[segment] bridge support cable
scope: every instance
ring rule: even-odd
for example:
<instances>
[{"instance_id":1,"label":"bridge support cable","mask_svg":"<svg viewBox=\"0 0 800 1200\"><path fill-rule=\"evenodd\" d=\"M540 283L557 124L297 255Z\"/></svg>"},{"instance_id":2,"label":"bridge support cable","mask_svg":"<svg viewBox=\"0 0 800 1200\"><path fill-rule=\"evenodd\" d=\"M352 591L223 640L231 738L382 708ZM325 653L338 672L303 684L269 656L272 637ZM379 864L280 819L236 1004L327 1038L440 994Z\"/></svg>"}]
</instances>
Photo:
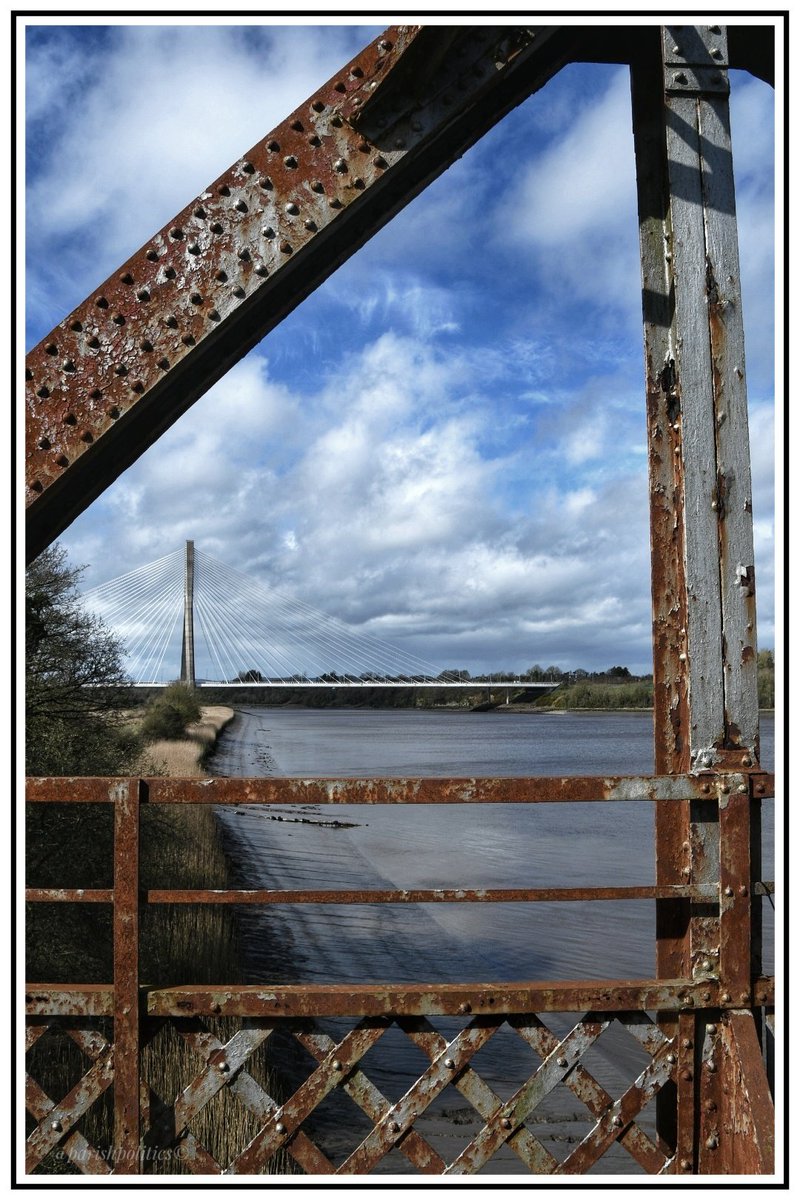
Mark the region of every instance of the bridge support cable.
<instances>
[{"instance_id":1,"label":"bridge support cable","mask_svg":"<svg viewBox=\"0 0 800 1200\"><path fill-rule=\"evenodd\" d=\"M85 592L82 600L119 638L125 649L128 674L137 685L160 684L179 678L189 684L201 677L209 682L299 683L416 684L438 682L441 668L388 642L351 628L343 621L304 602L263 586L247 575L197 550L190 541L185 552L176 552Z\"/></svg>"}]
</instances>

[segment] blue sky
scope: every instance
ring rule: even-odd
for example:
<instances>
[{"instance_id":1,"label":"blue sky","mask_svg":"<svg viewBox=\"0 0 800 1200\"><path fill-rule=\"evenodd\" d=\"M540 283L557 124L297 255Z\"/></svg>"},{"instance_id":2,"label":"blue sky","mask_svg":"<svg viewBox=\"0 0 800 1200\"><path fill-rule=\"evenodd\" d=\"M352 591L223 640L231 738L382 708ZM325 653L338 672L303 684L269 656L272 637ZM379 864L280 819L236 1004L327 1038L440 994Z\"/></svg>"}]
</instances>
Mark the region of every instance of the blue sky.
<instances>
[{"instance_id":1,"label":"blue sky","mask_svg":"<svg viewBox=\"0 0 800 1200\"><path fill-rule=\"evenodd\" d=\"M434 183L224 378L66 531L61 540L90 587L171 552L190 537L205 553L445 668L609 667L650 670L649 550L641 321L634 174L627 71L616 66L576 65L565 69ZM27 30L27 335L31 347L153 233L385 26L363 25L71 25L59 23ZM732 117L747 348L760 646L774 645L773 91L748 75L732 73Z\"/></svg>"}]
</instances>

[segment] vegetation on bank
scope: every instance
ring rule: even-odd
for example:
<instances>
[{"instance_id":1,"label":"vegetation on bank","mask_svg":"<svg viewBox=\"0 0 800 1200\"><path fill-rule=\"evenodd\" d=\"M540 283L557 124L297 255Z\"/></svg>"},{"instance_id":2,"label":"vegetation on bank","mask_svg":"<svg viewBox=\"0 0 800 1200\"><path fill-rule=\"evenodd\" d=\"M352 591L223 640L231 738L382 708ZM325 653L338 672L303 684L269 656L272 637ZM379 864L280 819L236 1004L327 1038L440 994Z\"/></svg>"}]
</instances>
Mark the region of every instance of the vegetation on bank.
<instances>
[{"instance_id":1,"label":"vegetation on bank","mask_svg":"<svg viewBox=\"0 0 800 1200\"><path fill-rule=\"evenodd\" d=\"M197 695L180 686L164 691L146 707L123 684L121 649L110 633L80 608L75 587L79 572L69 567L57 546L40 555L26 577L27 654L26 659L27 775L206 774L202 767L221 729L234 715L229 707L200 707ZM139 945L141 983L163 985L242 982L234 916L228 906L151 905L143 907ZM38 804L26 806L26 882L29 887L113 888L113 813L109 805ZM108 904L26 904L26 978L29 983L110 983L113 977L112 914ZM223 888L231 883L214 811L206 805L189 806L144 806L141 813L141 887ZM221 1163L227 1163L257 1132L259 1123L223 1088L192 1122L192 1133ZM143 1051L143 1074L153 1090L152 1104L173 1100L197 1073L197 1064L172 1024L163 1026ZM37 1041L27 1060L31 1075L54 1101L68 1094L86 1071L86 1060L70 1037L53 1028ZM111 1146L114 1089L108 1089L78 1122L77 1129L98 1149ZM146 1154L142 1165L146 1174L188 1174L175 1153ZM58 1148L38 1167L36 1174L79 1174L78 1170ZM263 1052L247 1068L273 1096L277 1091ZM235 1032L234 1023L218 1018L203 1022L224 1044ZM269 1173L286 1168L283 1163L273 1163Z\"/></svg>"}]
</instances>

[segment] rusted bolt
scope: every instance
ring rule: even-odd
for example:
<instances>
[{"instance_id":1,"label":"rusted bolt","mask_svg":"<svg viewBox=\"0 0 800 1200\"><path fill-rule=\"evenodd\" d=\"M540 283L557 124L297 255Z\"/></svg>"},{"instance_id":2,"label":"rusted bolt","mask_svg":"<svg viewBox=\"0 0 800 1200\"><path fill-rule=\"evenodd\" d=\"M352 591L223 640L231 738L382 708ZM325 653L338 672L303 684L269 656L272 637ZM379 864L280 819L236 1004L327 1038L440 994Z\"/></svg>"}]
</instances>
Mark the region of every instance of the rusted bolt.
<instances>
[{"instance_id":1,"label":"rusted bolt","mask_svg":"<svg viewBox=\"0 0 800 1200\"><path fill-rule=\"evenodd\" d=\"M704 1104L704 1110L707 1114L711 1114L717 1110L717 1106L715 1102L711 1100L707 1100Z\"/></svg>"},{"instance_id":2,"label":"rusted bolt","mask_svg":"<svg viewBox=\"0 0 800 1200\"><path fill-rule=\"evenodd\" d=\"M42 398L46 398L50 396L50 390L46 385L42 385L36 392L37 396Z\"/></svg>"},{"instance_id":3,"label":"rusted bolt","mask_svg":"<svg viewBox=\"0 0 800 1200\"><path fill-rule=\"evenodd\" d=\"M146 253L146 257L149 261L154 262L158 261L159 257L158 252L154 249L149 249Z\"/></svg>"},{"instance_id":4,"label":"rusted bolt","mask_svg":"<svg viewBox=\"0 0 800 1200\"><path fill-rule=\"evenodd\" d=\"M739 997L740 1001L743 1005L747 1004L749 1000L749 993L745 991L746 992L741 992Z\"/></svg>"},{"instance_id":5,"label":"rusted bolt","mask_svg":"<svg viewBox=\"0 0 800 1200\"><path fill-rule=\"evenodd\" d=\"M691 849L691 845L688 841L684 841L682 844L682 848L684 851L688 851Z\"/></svg>"},{"instance_id":6,"label":"rusted bolt","mask_svg":"<svg viewBox=\"0 0 800 1200\"><path fill-rule=\"evenodd\" d=\"M734 893L733 892L733 888L727 885L724 890L724 894L728 897L732 897Z\"/></svg>"},{"instance_id":7,"label":"rusted bolt","mask_svg":"<svg viewBox=\"0 0 800 1200\"><path fill-rule=\"evenodd\" d=\"M38 440L38 447L43 450L47 450L51 448L51 443L47 437L43 437Z\"/></svg>"},{"instance_id":8,"label":"rusted bolt","mask_svg":"<svg viewBox=\"0 0 800 1200\"><path fill-rule=\"evenodd\" d=\"M75 320L70 323L70 329L75 332L81 332L83 328L82 324L80 320Z\"/></svg>"},{"instance_id":9,"label":"rusted bolt","mask_svg":"<svg viewBox=\"0 0 800 1200\"><path fill-rule=\"evenodd\" d=\"M230 1067L227 1061L223 1060L218 1063L218 1068L220 1072L224 1074L230 1072Z\"/></svg>"},{"instance_id":10,"label":"rusted bolt","mask_svg":"<svg viewBox=\"0 0 800 1200\"><path fill-rule=\"evenodd\" d=\"M333 165L336 172L341 173L346 173L348 169L347 163L344 158L340 158L335 161Z\"/></svg>"},{"instance_id":11,"label":"rusted bolt","mask_svg":"<svg viewBox=\"0 0 800 1200\"><path fill-rule=\"evenodd\" d=\"M154 347L152 343L147 339L145 338L141 340L140 345L141 350L145 352L152 352Z\"/></svg>"},{"instance_id":12,"label":"rusted bolt","mask_svg":"<svg viewBox=\"0 0 800 1200\"><path fill-rule=\"evenodd\" d=\"M677 1057L673 1052L667 1055L666 1061L673 1066L677 1061Z\"/></svg>"},{"instance_id":13,"label":"rusted bolt","mask_svg":"<svg viewBox=\"0 0 800 1200\"><path fill-rule=\"evenodd\" d=\"M400 1126L398 1122L393 1120L389 1124L388 1129L389 1127L390 1132L396 1133L400 1131Z\"/></svg>"},{"instance_id":14,"label":"rusted bolt","mask_svg":"<svg viewBox=\"0 0 800 1200\"><path fill-rule=\"evenodd\" d=\"M171 280L176 278L176 271L172 266L168 266L164 268L163 274L165 279Z\"/></svg>"},{"instance_id":15,"label":"rusted bolt","mask_svg":"<svg viewBox=\"0 0 800 1200\"><path fill-rule=\"evenodd\" d=\"M293 248L289 242L284 240L280 244L280 248L281 252L285 254L289 254L293 253Z\"/></svg>"},{"instance_id":16,"label":"rusted bolt","mask_svg":"<svg viewBox=\"0 0 800 1200\"><path fill-rule=\"evenodd\" d=\"M702 993L702 998L705 1002L709 1002L711 999L711 994L708 990Z\"/></svg>"},{"instance_id":17,"label":"rusted bolt","mask_svg":"<svg viewBox=\"0 0 800 1200\"><path fill-rule=\"evenodd\" d=\"M748 893L748 888L744 885L740 885L738 889L739 895L745 897Z\"/></svg>"},{"instance_id":18,"label":"rusted bolt","mask_svg":"<svg viewBox=\"0 0 800 1200\"><path fill-rule=\"evenodd\" d=\"M338 1071L342 1070L342 1062L338 1059L334 1059L332 1063L333 1069Z\"/></svg>"},{"instance_id":19,"label":"rusted bolt","mask_svg":"<svg viewBox=\"0 0 800 1200\"><path fill-rule=\"evenodd\" d=\"M623 1123L621 1116L617 1115L612 1119L612 1124L616 1127L621 1127Z\"/></svg>"},{"instance_id":20,"label":"rusted bolt","mask_svg":"<svg viewBox=\"0 0 800 1200\"><path fill-rule=\"evenodd\" d=\"M193 305L201 305L203 302L203 298L201 294L197 293L193 293L190 298Z\"/></svg>"},{"instance_id":21,"label":"rusted bolt","mask_svg":"<svg viewBox=\"0 0 800 1200\"><path fill-rule=\"evenodd\" d=\"M294 155L290 155L284 158L284 165L289 169L295 169L298 165L298 161Z\"/></svg>"},{"instance_id":22,"label":"rusted bolt","mask_svg":"<svg viewBox=\"0 0 800 1200\"><path fill-rule=\"evenodd\" d=\"M683 652L679 654L679 661L684 662L688 661L687 660L687 655Z\"/></svg>"},{"instance_id":23,"label":"rusted bolt","mask_svg":"<svg viewBox=\"0 0 800 1200\"><path fill-rule=\"evenodd\" d=\"M449 1069L453 1069L455 1065L455 1061L449 1057L444 1060L444 1065Z\"/></svg>"},{"instance_id":24,"label":"rusted bolt","mask_svg":"<svg viewBox=\"0 0 800 1200\"><path fill-rule=\"evenodd\" d=\"M732 998L730 993L726 992L722 994L721 999L723 1003L730 1003Z\"/></svg>"},{"instance_id":25,"label":"rusted bolt","mask_svg":"<svg viewBox=\"0 0 800 1200\"><path fill-rule=\"evenodd\" d=\"M693 1048L693 1043L692 1039L688 1038L684 1038L682 1041L682 1048L687 1050Z\"/></svg>"},{"instance_id":26,"label":"rusted bolt","mask_svg":"<svg viewBox=\"0 0 800 1200\"><path fill-rule=\"evenodd\" d=\"M277 1133L282 1134L286 1134L286 1126L280 1121L276 1123L275 1129Z\"/></svg>"},{"instance_id":27,"label":"rusted bolt","mask_svg":"<svg viewBox=\"0 0 800 1200\"><path fill-rule=\"evenodd\" d=\"M752 765L752 758L748 755L744 755L741 760L741 764L744 766L748 766Z\"/></svg>"},{"instance_id":28,"label":"rusted bolt","mask_svg":"<svg viewBox=\"0 0 800 1200\"><path fill-rule=\"evenodd\" d=\"M253 174L255 171L253 164L245 160L242 165L242 172L249 174ZM295 129L299 124L302 130L302 127L299 122L295 122Z\"/></svg>"},{"instance_id":29,"label":"rusted bolt","mask_svg":"<svg viewBox=\"0 0 800 1200\"><path fill-rule=\"evenodd\" d=\"M707 1034L712 1035L717 1032L717 1028L716 1024L708 1023L705 1028Z\"/></svg>"},{"instance_id":30,"label":"rusted bolt","mask_svg":"<svg viewBox=\"0 0 800 1200\"><path fill-rule=\"evenodd\" d=\"M195 343L195 338L189 333L182 335L181 340L182 343L187 346L193 346Z\"/></svg>"},{"instance_id":31,"label":"rusted bolt","mask_svg":"<svg viewBox=\"0 0 800 1200\"><path fill-rule=\"evenodd\" d=\"M464 1002L459 1005L459 1013L464 1014L469 1014L472 1010L470 1002Z\"/></svg>"},{"instance_id":32,"label":"rusted bolt","mask_svg":"<svg viewBox=\"0 0 800 1200\"><path fill-rule=\"evenodd\" d=\"M687 1159L682 1159L680 1163L681 1170L686 1171L690 1171L692 1167L691 1161Z\"/></svg>"},{"instance_id":33,"label":"rusted bolt","mask_svg":"<svg viewBox=\"0 0 800 1200\"><path fill-rule=\"evenodd\" d=\"M142 302L146 302L150 300L150 292L145 288L141 288L137 293L137 299Z\"/></svg>"},{"instance_id":34,"label":"rusted bolt","mask_svg":"<svg viewBox=\"0 0 800 1200\"><path fill-rule=\"evenodd\" d=\"M280 151L280 144L275 140L271 140L267 145L267 149L271 152L276 153Z\"/></svg>"},{"instance_id":35,"label":"rusted bolt","mask_svg":"<svg viewBox=\"0 0 800 1200\"><path fill-rule=\"evenodd\" d=\"M567 1060L564 1056L557 1058L556 1062L558 1066L563 1068L567 1066Z\"/></svg>"},{"instance_id":36,"label":"rusted bolt","mask_svg":"<svg viewBox=\"0 0 800 1200\"><path fill-rule=\"evenodd\" d=\"M706 1141L705 1144L706 1148L710 1150L714 1150L718 1147L719 1143L718 1139L715 1135L711 1135Z\"/></svg>"},{"instance_id":37,"label":"rusted bolt","mask_svg":"<svg viewBox=\"0 0 800 1200\"><path fill-rule=\"evenodd\" d=\"M711 1073L715 1073L717 1069L715 1061L709 1058L706 1062L707 1069Z\"/></svg>"},{"instance_id":38,"label":"rusted bolt","mask_svg":"<svg viewBox=\"0 0 800 1200\"><path fill-rule=\"evenodd\" d=\"M512 1122L507 1116L501 1119L500 1125L505 1129L510 1129L512 1126Z\"/></svg>"},{"instance_id":39,"label":"rusted bolt","mask_svg":"<svg viewBox=\"0 0 800 1200\"><path fill-rule=\"evenodd\" d=\"M189 253L195 256L200 255L201 251L199 244L195 243L190 243L187 248Z\"/></svg>"},{"instance_id":40,"label":"rusted bolt","mask_svg":"<svg viewBox=\"0 0 800 1200\"><path fill-rule=\"evenodd\" d=\"M709 794L711 790L710 784L704 783L701 788L702 794Z\"/></svg>"},{"instance_id":41,"label":"rusted bolt","mask_svg":"<svg viewBox=\"0 0 800 1200\"><path fill-rule=\"evenodd\" d=\"M719 789L721 793L726 794L730 792L730 785L725 780L721 780L719 784Z\"/></svg>"},{"instance_id":42,"label":"rusted bolt","mask_svg":"<svg viewBox=\"0 0 800 1200\"><path fill-rule=\"evenodd\" d=\"M745 794L749 791L745 784L741 784L737 786L737 793L741 794Z\"/></svg>"},{"instance_id":43,"label":"rusted bolt","mask_svg":"<svg viewBox=\"0 0 800 1200\"><path fill-rule=\"evenodd\" d=\"M193 215L197 218L201 220L205 220L207 215L205 210L202 206L198 206L194 211Z\"/></svg>"},{"instance_id":44,"label":"rusted bolt","mask_svg":"<svg viewBox=\"0 0 800 1200\"><path fill-rule=\"evenodd\" d=\"M170 231L170 237L174 240L182 240L184 235L182 228L175 226Z\"/></svg>"},{"instance_id":45,"label":"rusted bolt","mask_svg":"<svg viewBox=\"0 0 800 1200\"><path fill-rule=\"evenodd\" d=\"M702 968L706 971L710 971L714 968L712 963L709 959L705 959L702 964Z\"/></svg>"},{"instance_id":46,"label":"rusted bolt","mask_svg":"<svg viewBox=\"0 0 800 1200\"><path fill-rule=\"evenodd\" d=\"M132 276L129 272L125 272L120 276L120 280L123 284L128 285L132 285L134 281Z\"/></svg>"},{"instance_id":47,"label":"rusted bolt","mask_svg":"<svg viewBox=\"0 0 800 1200\"><path fill-rule=\"evenodd\" d=\"M213 222L209 227L210 231L216 235L222 234L224 230L222 224L218 222Z\"/></svg>"},{"instance_id":48,"label":"rusted bolt","mask_svg":"<svg viewBox=\"0 0 800 1200\"><path fill-rule=\"evenodd\" d=\"M125 324L125 319L124 315L120 313L116 313L112 318L114 325L121 326Z\"/></svg>"},{"instance_id":49,"label":"rusted bolt","mask_svg":"<svg viewBox=\"0 0 800 1200\"><path fill-rule=\"evenodd\" d=\"M118 376L126 376L128 373L128 367L123 363L117 365L114 370Z\"/></svg>"},{"instance_id":50,"label":"rusted bolt","mask_svg":"<svg viewBox=\"0 0 800 1200\"><path fill-rule=\"evenodd\" d=\"M392 48L392 44L390 41L383 39L378 43L379 49L385 52L389 52Z\"/></svg>"},{"instance_id":51,"label":"rusted bolt","mask_svg":"<svg viewBox=\"0 0 800 1200\"><path fill-rule=\"evenodd\" d=\"M692 1080L693 1075L692 1070L686 1069L682 1071L681 1077L684 1081L688 1082Z\"/></svg>"},{"instance_id":52,"label":"rusted bolt","mask_svg":"<svg viewBox=\"0 0 800 1200\"><path fill-rule=\"evenodd\" d=\"M311 106L314 111L318 113L322 112L325 108L325 104L320 100L315 100Z\"/></svg>"},{"instance_id":53,"label":"rusted bolt","mask_svg":"<svg viewBox=\"0 0 800 1200\"><path fill-rule=\"evenodd\" d=\"M93 433L89 430L84 430L80 436L82 441L88 444L93 442L94 438Z\"/></svg>"},{"instance_id":54,"label":"rusted bolt","mask_svg":"<svg viewBox=\"0 0 800 1200\"><path fill-rule=\"evenodd\" d=\"M62 1122L58 1120L54 1120L51 1124L51 1129L55 1132L59 1133L63 1131L63 1127Z\"/></svg>"},{"instance_id":55,"label":"rusted bolt","mask_svg":"<svg viewBox=\"0 0 800 1200\"><path fill-rule=\"evenodd\" d=\"M157 364L160 369L165 370L169 369L169 360L165 357L163 357L158 360Z\"/></svg>"},{"instance_id":56,"label":"rusted bolt","mask_svg":"<svg viewBox=\"0 0 800 1200\"><path fill-rule=\"evenodd\" d=\"M108 302L103 296L99 296L95 301L95 305L100 308L105 309L109 307Z\"/></svg>"}]
</instances>

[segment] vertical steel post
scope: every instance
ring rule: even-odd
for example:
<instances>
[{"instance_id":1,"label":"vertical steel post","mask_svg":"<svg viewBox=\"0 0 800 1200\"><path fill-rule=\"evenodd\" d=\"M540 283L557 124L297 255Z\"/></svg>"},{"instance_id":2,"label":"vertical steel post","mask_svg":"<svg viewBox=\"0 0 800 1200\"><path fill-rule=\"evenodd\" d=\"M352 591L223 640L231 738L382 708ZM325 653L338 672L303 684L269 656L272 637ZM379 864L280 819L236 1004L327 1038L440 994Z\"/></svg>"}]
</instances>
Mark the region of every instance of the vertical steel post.
<instances>
[{"instance_id":1,"label":"vertical steel post","mask_svg":"<svg viewBox=\"0 0 800 1200\"><path fill-rule=\"evenodd\" d=\"M758 764L758 723L752 523L742 317L728 104L727 41L724 26L666 26L631 68L640 223L651 513L656 772L743 770ZM699 803L656 813L656 866L658 883L707 882L720 865L719 825L714 808ZM681 902L657 903L657 973L662 977L715 977L720 970L720 918ZM725 963L742 994L744 965L732 961L742 952L748 969L749 906L738 905L745 923L734 932L734 906L725 904ZM670 1146L687 1146L683 1114L666 1088L659 1113L659 1133ZM725 887L749 887L749 879L733 881L731 871L749 866L749 855L733 841L725 849ZM724 808L725 835L737 839L747 834Z\"/></svg>"},{"instance_id":2,"label":"vertical steel post","mask_svg":"<svg viewBox=\"0 0 800 1200\"><path fill-rule=\"evenodd\" d=\"M114 808L114 882L113 943L114 973L114 1174L139 1174L140 1113L139 1105L140 1091L139 984L138 972L139 944L139 813L141 781L127 778L115 784L111 790Z\"/></svg>"},{"instance_id":3,"label":"vertical steel post","mask_svg":"<svg viewBox=\"0 0 800 1200\"><path fill-rule=\"evenodd\" d=\"M187 540L186 546L184 586L184 613L180 681L188 687L195 687L194 633L193 620L194 576L194 542Z\"/></svg>"}]
</instances>

